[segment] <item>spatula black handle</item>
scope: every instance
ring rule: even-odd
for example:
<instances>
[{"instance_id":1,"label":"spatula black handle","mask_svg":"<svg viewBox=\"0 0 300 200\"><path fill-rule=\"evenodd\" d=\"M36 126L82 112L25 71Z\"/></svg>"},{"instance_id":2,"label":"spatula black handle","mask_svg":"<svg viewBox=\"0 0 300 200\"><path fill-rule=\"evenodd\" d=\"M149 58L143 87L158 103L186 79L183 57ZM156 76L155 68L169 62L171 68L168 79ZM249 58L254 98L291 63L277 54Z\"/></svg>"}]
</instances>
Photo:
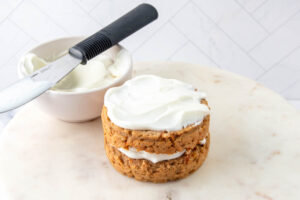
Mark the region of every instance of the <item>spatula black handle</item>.
<instances>
[{"instance_id":1,"label":"spatula black handle","mask_svg":"<svg viewBox=\"0 0 300 200\"><path fill-rule=\"evenodd\" d=\"M158 13L156 9L152 5L144 3L138 6L129 12L101 30L69 49L69 53L74 57L82 59L82 64L86 64L88 60L89 60L116 44L122 40L153 21L158 18Z\"/></svg>"}]
</instances>

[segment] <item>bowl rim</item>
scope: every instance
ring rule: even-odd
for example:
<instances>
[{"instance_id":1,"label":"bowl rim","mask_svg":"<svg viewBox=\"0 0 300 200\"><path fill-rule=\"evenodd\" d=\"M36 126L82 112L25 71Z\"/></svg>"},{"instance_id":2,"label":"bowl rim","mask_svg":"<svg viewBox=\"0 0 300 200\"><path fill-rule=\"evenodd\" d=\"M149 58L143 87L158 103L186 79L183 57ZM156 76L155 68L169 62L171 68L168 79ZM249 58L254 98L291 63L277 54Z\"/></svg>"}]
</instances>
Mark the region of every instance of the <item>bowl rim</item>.
<instances>
[{"instance_id":1,"label":"bowl rim","mask_svg":"<svg viewBox=\"0 0 300 200\"><path fill-rule=\"evenodd\" d=\"M85 91L64 91L54 90L48 89L45 93L53 95L60 95L67 96L88 94L105 90L109 88L113 85L114 85L125 77L132 71L133 65L132 57L128 50L123 46L119 44L117 44L113 46L117 46L120 47L120 50L124 50L128 53L129 57L129 66L126 71L122 76L115 80L111 83L107 85L95 88L89 89ZM60 37L43 42L41 42L31 48L21 55L21 56L18 62L17 67L18 75L19 79L27 77L21 72L22 62L22 58L27 54L38 48L39 48L44 45L47 45L54 42L61 40L81 38L83 39L87 37L88 36L84 36L80 35L82 36L76 36Z\"/></svg>"}]
</instances>

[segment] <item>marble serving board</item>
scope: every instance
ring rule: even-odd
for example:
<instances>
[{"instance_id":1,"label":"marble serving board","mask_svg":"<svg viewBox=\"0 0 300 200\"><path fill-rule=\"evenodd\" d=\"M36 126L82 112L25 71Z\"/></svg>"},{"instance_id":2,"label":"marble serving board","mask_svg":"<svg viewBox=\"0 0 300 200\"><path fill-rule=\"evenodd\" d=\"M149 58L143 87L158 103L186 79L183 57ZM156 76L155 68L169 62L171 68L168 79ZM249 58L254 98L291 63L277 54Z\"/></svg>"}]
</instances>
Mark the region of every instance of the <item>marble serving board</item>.
<instances>
[{"instance_id":1,"label":"marble serving board","mask_svg":"<svg viewBox=\"0 0 300 200\"><path fill-rule=\"evenodd\" d=\"M159 75L163 77L174 78L193 84L200 90L206 92L208 101L211 108L211 147L206 161L200 169L188 177L179 181L161 184L156 184L140 182L122 175L115 171L106 157L103 145L103 135L100 119L84 123L66 123L44 113L33 102L25 106L8 124L0 138L0 200L64 200L68 199L77 200L128 199L132 200L165 199L169 200L214 199L240 199L257 200L300 199L300 114L280 96L251 80L219 69L184 63L160 63L148 62L135 65L134 70L134 75L149 73Z\"/></svg>"}]
</instances>

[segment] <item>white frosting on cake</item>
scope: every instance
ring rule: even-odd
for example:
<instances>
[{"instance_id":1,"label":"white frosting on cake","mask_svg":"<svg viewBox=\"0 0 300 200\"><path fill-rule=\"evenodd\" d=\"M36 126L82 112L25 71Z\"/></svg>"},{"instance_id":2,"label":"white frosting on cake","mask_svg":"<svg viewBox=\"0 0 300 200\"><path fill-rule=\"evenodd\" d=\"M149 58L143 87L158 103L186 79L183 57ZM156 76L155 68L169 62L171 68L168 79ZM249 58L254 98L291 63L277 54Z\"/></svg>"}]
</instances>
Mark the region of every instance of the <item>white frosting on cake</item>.
<instances>
[{"instance_id":1,"label":"white frosting on cake","mask_svg":"<svg viewBox=\"0 0 300 200\"><path fill-rule=\"evenodd\" d=\"M110 88L105 95L104 104L107 108L107 114L111 121L118 126L129 129L140 130L176 131L194 123L198 124L202 122L204 117L209 114L209 107L201 103L201 100L207 96L203 93L195 90L195 89L192 85L173 79L167 79L152 75L142 75L134 78L119 87Z\"/></svg>"}]
</instances>

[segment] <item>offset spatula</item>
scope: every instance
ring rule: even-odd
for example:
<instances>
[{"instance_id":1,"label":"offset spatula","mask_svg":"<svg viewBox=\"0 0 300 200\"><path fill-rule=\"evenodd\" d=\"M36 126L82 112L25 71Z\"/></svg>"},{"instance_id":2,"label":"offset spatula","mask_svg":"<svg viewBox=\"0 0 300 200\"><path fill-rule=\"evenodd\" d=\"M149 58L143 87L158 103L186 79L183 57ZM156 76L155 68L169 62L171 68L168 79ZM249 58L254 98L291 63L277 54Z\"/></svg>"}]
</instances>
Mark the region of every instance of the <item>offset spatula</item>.
<instances>
[{"instance_id":1,"label":"offset spatula","mask_svg":"<svg viewBox=\"0 0 300 200\"><path fill-rule=\"evenodd\" d=\"M90 37L70 48L68 54L42 68L31 75L14 83L0 92L0 113L2 113L16 108L30 101L39 96L52 87L80 64L86 64L91 59L119 42L128 36L155 20L158 16L156 9L152 6L148 4L141 4L123 16Z\"/></svg>"}]
</instances>

